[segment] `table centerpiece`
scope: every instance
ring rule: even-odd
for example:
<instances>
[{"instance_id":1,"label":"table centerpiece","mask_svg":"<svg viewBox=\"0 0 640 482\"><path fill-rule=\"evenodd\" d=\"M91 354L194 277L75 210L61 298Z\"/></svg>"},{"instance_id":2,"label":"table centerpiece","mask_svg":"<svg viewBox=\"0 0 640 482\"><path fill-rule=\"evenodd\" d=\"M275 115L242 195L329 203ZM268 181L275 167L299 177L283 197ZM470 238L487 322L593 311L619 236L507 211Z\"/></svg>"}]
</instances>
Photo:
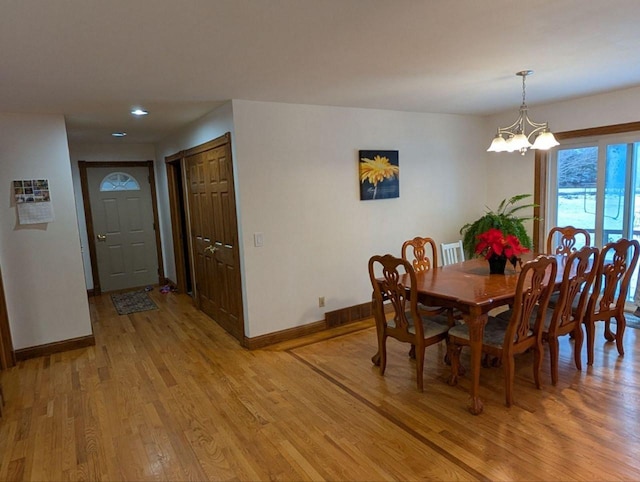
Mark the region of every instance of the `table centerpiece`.
<instances>
[{"instance_id":1,"label":"table centerpiece","mask_svg":"<svg viewBox=\"0 0 640 482\"><path fill-rule=\"evenodd\" d=\"M475 250L475 254L483 256L489 262L490 274L504 274L507 261L511 262L515 268L521 254L529 252L528 248L522 246L518 238L512 234L505 235L500 229L495 228L491 228L477 236L478 239Z\"/></svg>"}]
</instances>

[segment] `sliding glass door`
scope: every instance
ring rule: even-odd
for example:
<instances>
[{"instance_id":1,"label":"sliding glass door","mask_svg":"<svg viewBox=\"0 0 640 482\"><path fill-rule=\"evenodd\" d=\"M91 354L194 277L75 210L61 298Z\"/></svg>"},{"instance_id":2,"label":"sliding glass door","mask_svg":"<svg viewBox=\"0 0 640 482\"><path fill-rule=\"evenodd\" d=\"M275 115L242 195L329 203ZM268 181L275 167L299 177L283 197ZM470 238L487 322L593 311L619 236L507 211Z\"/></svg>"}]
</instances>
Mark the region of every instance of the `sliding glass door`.
<instances>
[{"instance_id":1,"label":"sliding glass door","mask_svg":"<svg viewBox=\"0 0 640 482\"><path fill-rule=\"evenodd\" d=\"M551 171L555 171L552 175L550 185L553 194L548 198L556 203L550 201L549 206L553 208L547 216L547 227L573 225L574 227L586 229L594 236L596 225L596 206L598 155L598 146L587 145L575 147L558 149L556 153L556 162L550 162Z\"/></svg>"},{"instance_id":2,"label":"sliding glass door","mask_svg":"<svg viewBox=\"0 0 640 482\"><path fill-rule=\"evenodd\" d=\"M640 179L638 154L640 142L640 137L632 138L610 137L602 139L571 144L567 141L550 156L548 208L546 227L572 225L579 228L585 228L591 233L592 244L599 247L622 237L640 239ZM630 300L634 294L637 276L634 276L629 292Z\"/></svg>"}]
</instances>

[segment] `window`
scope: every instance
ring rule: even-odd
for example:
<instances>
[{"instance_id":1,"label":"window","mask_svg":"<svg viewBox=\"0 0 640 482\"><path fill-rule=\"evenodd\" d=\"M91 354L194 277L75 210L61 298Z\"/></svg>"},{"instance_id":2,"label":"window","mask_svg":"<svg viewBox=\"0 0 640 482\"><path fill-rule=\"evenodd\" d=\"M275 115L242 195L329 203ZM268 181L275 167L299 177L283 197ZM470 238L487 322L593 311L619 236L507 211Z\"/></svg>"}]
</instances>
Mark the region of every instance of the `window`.
<instances>
[{"instance_id":1,"label":"window","mask_svg":"<svg viewBox=\"0 0 640 482\"><path fill-rule=\"evenodd\" d=\"M137 180L132 176L124 172L113 172L104 177L100 185L100 191L129 191L140 190L140 186Z\"/></svg>"},{"instance_id":2,"label":"window","mask_svg":"<svg viewBox=\"0 0 640 482\"><path fill-rule=\"evenodd\" d=\"M640 132L569 139L564 140L559 147L550 151L547 157L547 175L546 210L541 215L546 217L545 232L551 227L571 225L588 230L591 234L593 244L601 248L606 244L621 238L640 240ZM628 295L629 301L633 298L638 274L633 275Z\"/></svg>"}]
</instances>

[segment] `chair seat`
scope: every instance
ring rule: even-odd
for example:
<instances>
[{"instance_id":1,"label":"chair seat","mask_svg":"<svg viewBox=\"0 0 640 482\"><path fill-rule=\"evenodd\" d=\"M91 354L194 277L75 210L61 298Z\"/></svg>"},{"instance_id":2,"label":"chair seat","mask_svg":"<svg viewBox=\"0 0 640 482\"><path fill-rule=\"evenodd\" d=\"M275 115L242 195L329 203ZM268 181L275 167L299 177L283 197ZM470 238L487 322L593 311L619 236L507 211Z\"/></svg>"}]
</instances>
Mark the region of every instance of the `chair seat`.
<instances>
[{"instance_id":1,"label":"chair seat","mask_svg":"<svg viewBox=\"0 0 640 482\"><path fill-rule=\"evenodd\" d=\"M424 338L430 338L445 333L449 330L448 319L447 315L433 315L435 316L422 317L423 330L424 334ZM409 323L408 333L415 334L415 327L413 317L410 312L406 312L407 319ZM395 324L393 319L387 321L387 326L390 328L395 328Z\"/></svg>"},{"instance_id":2,"label":"chair seat","mask_svg":"<svg viewBox=\"0 0 640 482\"><path fill-rule=\"evenodd\" d=\"M443 312L447 310L446 309L442 307L436 306L425 305L419 302L418 303L418 309L428 314L429 315L437 315L441 313L439 312Z\"/></svg>"},{"instance_id":3,"label":"chair seat","mask_svg":"<svg viewBox=\"0 0 640 482\"><path fill-rule=\"evenodd\" d=\"M548 308L544 322L543 331L548 331L551 321L553 314L553 309ZM495 316L504 321L508 322L512 316L513 310L509 309L502 312ZM537 315L537 307L535 307L531 315L529 322L530 327L534 329Z\"/></svg>"},{"instance_id":4,"label":"chair seat","mask_svg":"<svg viewBox=\"0 0 640 482\"><path fill-rule=\"evenodd\" d=\"M559 298L559 293L552 293L549 303L549 308L555 308L558 302ZM577 311L580 300L577 296L572 303L572 310ZM608 310L614 310L617 304L614 303L610 303ZM595 302L598 307L602 296L599 296Z\"/></svg>"},{"instance_id":5,"label":"chair seat","mask_svg":"<svg viewBox=\"0 0 640 482\"><path fill-rule=\"evenodd\" d=\"M497 317L489 317L488 321L484 329L483 344L500 348L503 346L506 331L508 324L508 320L504 320ZM461 324L453 327L449 330L449 335L457 338L469 340L469 330L467 324Z\"/></svg>"},{"instance_id":6,"label":"chair seat","mask_svg":"<svg viewBox=\"0 0 640 482\"><path fill-rule=\"evenodd\" d=\"M553 293L549 301L549 308L555 308L559 300L560 293L556 292L554 293ZM572 305L572 307L574 311L578 309L578 306L580 301L580 297L578 296L573 300Z\"/></svg>"},{"instance_id":7,"label":"chair seat","mask_svg":"<svg viewBox=\"0 0 640 482\"><path fill-rule=\"evenodd\" d=\"M558 304L560 293L558 292L554 292L551 296L549 302L549 307L552 308L556 308L554 307ZM580 301L579 297L576 297L573 302L572 306L575 311L578 307L579 301Z\"/></svg>"}]
</instances>

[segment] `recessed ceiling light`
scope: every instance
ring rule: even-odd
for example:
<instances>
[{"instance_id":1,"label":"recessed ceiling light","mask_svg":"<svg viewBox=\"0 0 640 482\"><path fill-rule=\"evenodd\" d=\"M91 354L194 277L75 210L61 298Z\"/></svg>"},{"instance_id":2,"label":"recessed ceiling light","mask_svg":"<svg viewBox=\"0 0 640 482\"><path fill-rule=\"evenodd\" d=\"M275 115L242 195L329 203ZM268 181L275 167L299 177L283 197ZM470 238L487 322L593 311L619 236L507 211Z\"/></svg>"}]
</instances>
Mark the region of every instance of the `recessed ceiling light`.
<instances>
[{"instance_id":1,"label":"recessed ceiling light","mask_svg":"<svg viewBox=\"0 0 640 482\"><path fill-rule=\"evenodd\" d=\"M143 116L148 114L148 111L140 108L136 108L131 111L131 114L137 116Z\"/></svg>"},{"instance_id":2,"label":"recessed ceiling light","mask_svg":"<svg viewBox=\"0 0 640 482\"><path fill-rule=\"evenodd\" d=\"M128 134L125 132L113 132L112 135L114 137L124 137Z\"/></svg>"}]
</instances>

